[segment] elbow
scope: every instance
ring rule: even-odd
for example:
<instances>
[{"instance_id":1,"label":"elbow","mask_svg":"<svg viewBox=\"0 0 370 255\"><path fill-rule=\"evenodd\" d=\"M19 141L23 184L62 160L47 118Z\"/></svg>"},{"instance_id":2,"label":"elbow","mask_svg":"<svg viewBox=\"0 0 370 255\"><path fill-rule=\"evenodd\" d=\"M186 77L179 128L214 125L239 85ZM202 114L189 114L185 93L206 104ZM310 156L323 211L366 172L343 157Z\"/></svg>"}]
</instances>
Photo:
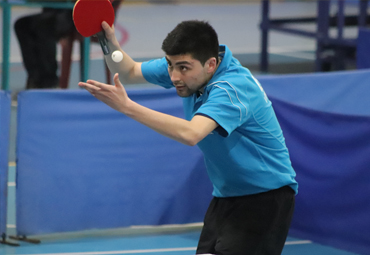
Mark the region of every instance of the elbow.
<instances>
[{"instance_id":1,"label":"elbow","mask_svg":"<svg viewBox=\"0 0 370 255\"><path fill-rule=\"evenodd\" d=\"M193 146L197 145L198 141L192 140L188 140L188 142L187 140L185 144L189 146Z\"/></svg>"},{"instance_id":2,"label":"elbow","mask_svg":"<svg viewBox=\"0 0 370 255\"><path fill-rule=\"evenodd\" d=\"M185 128L179 128L176 130L177 134L178 141L179 141L186 145L190 146L194 146L198 144L201 141L209 134L207 130L199 127L200 126L195 126L189 125L184 127L187 127Z\"/></svg>"},{"instance_id":3,"label":"elbow","mask_svg":"<svg viewBox=\"0 0 370 255\"><path fill-rule=\"evenodd\" d=\"M183 141L184 144L190 146L196 146L202 139L199 137L195 135L191 135L193 136L189 136L185 139Z\"/></svg>"}]
</instances>

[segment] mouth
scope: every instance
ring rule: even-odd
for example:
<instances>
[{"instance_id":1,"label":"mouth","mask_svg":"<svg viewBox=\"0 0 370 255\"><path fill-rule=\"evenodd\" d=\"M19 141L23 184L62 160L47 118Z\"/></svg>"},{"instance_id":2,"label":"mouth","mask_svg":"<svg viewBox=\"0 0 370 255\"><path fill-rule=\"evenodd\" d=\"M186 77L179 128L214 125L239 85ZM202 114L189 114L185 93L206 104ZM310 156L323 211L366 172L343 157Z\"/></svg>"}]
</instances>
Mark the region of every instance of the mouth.
<instances>
[{"instance_id":1,"label":"mouth","mask_svg":"<svg viewBox=\"0 0 370 255\"><path fill-rule=\"evenodd\" d=\"M178 90L182 90L186 87L183 85L175 85L175 88Z\"/></svg>"}]
</instances>

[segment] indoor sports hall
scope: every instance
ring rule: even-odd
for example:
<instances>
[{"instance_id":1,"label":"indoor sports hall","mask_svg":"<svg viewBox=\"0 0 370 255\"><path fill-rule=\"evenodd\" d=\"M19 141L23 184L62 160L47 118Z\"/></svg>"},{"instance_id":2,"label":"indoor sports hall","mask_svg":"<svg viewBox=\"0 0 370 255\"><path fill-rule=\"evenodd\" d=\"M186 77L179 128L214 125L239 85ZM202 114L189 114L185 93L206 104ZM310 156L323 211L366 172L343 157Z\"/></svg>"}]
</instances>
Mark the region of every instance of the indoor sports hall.
<instances>
[{"instance_id":1,"label":"indoor sports hall","mask_svg":"<svg viewBox=\"0 0 370 255\"><path fill-rule=\"evenodd\" d=\"M72 37L72 47L61 40L57 46L58 72L64 79L64 88L25 90L27 75L22 60L22 56L14 30L14 24L20 17L41 12L41 8L73 8L73 1L53 1L1 0L1 32L0 151L0 255L85 255L148 254L194 255L202 226L203 217L212 197L212 185L208 178L201 151L196 147L185 146L165 137L111 109L78 86L78 82L87 78L105 82L109 81L100 46L93 40ZM138 62L165 56L161 50L162 39L181 21L195 19L208 21L217 31L220 43L226 44L243 65L250 69L261 84L272 103L285 137L299 186L294 215L288 238L283 249L283 255L370 255L370 1L363 0L125 0L116 9L115 27L117 38L123 49ZM179 117L184 117L182 102L174 90L166 90L150 84L124 84L131 99L149 108Z\"/></svg>"}]
</instances>

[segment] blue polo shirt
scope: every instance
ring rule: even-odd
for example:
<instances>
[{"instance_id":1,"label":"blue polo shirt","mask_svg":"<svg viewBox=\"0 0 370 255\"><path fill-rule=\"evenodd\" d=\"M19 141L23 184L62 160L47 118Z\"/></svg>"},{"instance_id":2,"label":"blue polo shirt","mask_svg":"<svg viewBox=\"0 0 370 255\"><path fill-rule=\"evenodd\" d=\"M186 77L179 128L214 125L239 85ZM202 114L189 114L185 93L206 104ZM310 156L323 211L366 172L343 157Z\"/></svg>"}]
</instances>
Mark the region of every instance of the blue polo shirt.
<instances>
[{"instance_id":1,"label":"blue polo shirt","mask_svg":"<svg viewBox=\"0 0 370 255\"><path fill-rule=\"evenodd\" d=\"M231 51L224 45L220 45L220 52L221 63L212 78L205 87L203 94L199 96L195 94L183 99L186 120L190 120L197 114L209 117L218 123L219 127L197 144L204 154L207 171L213 186L213 197L230 197L254 194L268 191L288 185L297 193L298 185L295 179L295 172L292 167L284 137L271 104L259 82L255 79L248 69L244 67L233 57ZM167 88L174 87L169 77L166 58L162 58L142 63L142 72L145 79L149 82Z\"/></svg>"}]
</instances>

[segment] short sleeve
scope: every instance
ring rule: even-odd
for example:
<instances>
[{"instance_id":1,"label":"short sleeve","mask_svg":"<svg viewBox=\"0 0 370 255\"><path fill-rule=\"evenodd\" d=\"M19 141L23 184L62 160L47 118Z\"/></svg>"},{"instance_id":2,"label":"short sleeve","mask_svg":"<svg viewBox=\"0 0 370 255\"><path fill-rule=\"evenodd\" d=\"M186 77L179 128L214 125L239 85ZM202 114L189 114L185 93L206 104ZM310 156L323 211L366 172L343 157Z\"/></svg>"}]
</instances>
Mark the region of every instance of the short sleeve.
<instances>
[{"instance_id":1,"label":"short sleeve","mask_svg":"<svg viewBox=\"0 0 370 255\"><path fill-rule=\"evenodd\" d=\"M171 88L173 87L173 83L172 83L168 73L168 67L167 62L165 58L160 58L162 59L158 59L147 61L142 63L141 67L142 73L145 79L150 83L154 84L159 85L165 88Z\"/></svg>"},{"instance_id":2,"label":"short sleeve","mask_svg":"<svg viewBox=\"0 0 370 255\"><path fill-rule=\"evenodd\" d=\"M227 83L219 83L213 85L212 89L209 94L207 101L197 110L196 114L202 114L208 116L218 123L227 133L228 135L241 125L246 122L248 113L248 106L249 108L248 100L245 93L240 93L231 85Z\"/></svg>"}]
</instances>

